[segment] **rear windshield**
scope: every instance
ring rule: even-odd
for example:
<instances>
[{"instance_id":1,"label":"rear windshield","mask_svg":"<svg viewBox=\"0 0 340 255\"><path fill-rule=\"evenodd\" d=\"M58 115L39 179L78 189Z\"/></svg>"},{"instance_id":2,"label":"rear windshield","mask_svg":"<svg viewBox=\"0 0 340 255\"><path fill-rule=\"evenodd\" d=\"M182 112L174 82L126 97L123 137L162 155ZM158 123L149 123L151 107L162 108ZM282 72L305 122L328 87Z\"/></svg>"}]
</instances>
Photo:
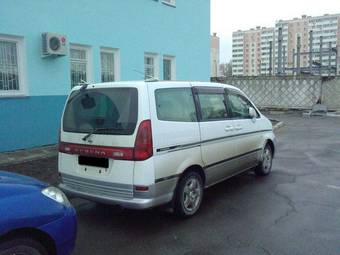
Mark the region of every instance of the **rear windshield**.
<instances>
[{"instance_id":1,"label":"rear windshield","mask_svg":"<svg viewBox=\"0 0 340 255\"><path fill-rule=\"evenodd\" d=\"M82 92L80 91L74 91L70 96L65 109L63 121L63 131L67 132L84 133L105 134L130 135L134 132L137 120L138 103L137 90L136 88L104 88L99 89L89 89Z\"/></svg>"}]
</instances>

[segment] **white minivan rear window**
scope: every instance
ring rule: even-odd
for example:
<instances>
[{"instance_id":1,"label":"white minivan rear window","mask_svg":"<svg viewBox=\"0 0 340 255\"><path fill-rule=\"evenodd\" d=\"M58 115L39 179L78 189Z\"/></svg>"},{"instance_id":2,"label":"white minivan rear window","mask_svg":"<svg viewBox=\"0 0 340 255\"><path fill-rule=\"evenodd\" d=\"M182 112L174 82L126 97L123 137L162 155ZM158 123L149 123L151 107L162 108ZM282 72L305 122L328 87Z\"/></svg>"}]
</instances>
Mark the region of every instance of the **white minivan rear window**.
<instances>
[{"instance_id":1,"label":"white minivan rear window","mask_svg":"<svg viewBox=\"0 0 340 255\"><path fill-rule=\"evenodd\" d=\"M136 88L102 88L100 89L88 89L84 91L74 91L70 96L65 109L63 120L63 131L68 132L83 133L106 134L129 135L133 134L136 126L138 111L138 93Z\"/></svg>"}]
</instances>

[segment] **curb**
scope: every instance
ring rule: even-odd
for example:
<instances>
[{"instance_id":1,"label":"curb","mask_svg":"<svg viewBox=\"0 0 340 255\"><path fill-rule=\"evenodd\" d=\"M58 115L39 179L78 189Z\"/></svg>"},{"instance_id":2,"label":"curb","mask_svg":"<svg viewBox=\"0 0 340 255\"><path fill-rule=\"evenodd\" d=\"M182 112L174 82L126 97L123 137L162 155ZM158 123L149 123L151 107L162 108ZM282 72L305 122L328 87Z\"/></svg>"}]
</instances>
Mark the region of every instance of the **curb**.
<instances>
[{"instance_id":1,"label":"curb","mask_svg":"<svg viewBox=\"0 0 340 255\"><path fill-rule=\"evenodd\" d=\"M310 110L311 111L304 111L302 114L303 117L332 117L337 118L335 117L340 117L340 111L333 112L317 113L319 112L314 113Z\"/></svg>"},{"instance_id":2,"label":"curb","mask_svg":"<svg viewBox=\"0 0 340 255\"><path fill-rule=\"evenodd\" d=\"M20 164L46 158L56 157L58 154L56 145L49 145L51 146L46 146L35 148L23 150L19 150L17 151L0 153L0 168L12 165Z\"/></svg>"},{"instance_id":3,"label":"curb","mask_svg":"<svg viewBox=\"0 0 340 255\"><path fill-rule=\"evenodd\" d=\"M328 112L326 116L329 117L340 117L340 113L338 112L334 113L330 113Z\"/></svg>"}]
</instances>

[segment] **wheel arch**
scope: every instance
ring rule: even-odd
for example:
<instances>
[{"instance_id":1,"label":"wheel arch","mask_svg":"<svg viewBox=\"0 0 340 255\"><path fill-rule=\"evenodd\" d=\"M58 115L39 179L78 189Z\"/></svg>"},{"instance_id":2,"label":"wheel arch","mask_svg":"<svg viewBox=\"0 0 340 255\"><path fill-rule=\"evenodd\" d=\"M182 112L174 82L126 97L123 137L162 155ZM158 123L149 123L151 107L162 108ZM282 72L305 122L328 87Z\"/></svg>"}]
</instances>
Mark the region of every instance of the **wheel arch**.
<instances>
[{"instance_id":1,"label":"wheel arch","mask_svg":"<svg viewBox=\"0 0 340 255\"><path fill-rule=\"evenodd\" d=\"M201 176L203 183L203 188L205 185L206 177L203 167L197 164L193 165L192 165L188 167L184 170L180 176L179 181L178 179L178 183L182 177L183 178L184 175L185 177L185 174L191 171L193 171L197 173Z\"/></svg>"},{"instance_id":2,"label":"wheel arch","mask_svg":"<svg viewBox=\"0 0 340 255\"><path fill-rule=\"evenodd\" d=\"M16 238L26 238L28 237L40 243L45 247L50 255L57 255L57 248L55 242L52 237L48 234L47 233L35 228L22 228L18 229L12 230L0 237L0 243L2 243L6 241L12 240Z\"/></svg>"},{"instance_id":3,"label":"wheel arch","mask_svg":"<svg viewBox=\"0 0 340 255\"><path fill-rule=\"evenodd\" d=\"M267 139L265 142L264 147L267 145L269 145L272 150L273 158L276 152L275 143L272 139Z\"/></svg>"},{"instance_id":4,"label":"wheel arch","mask_svg":"<svg viewBox=\"0 0 340 255\"><path fill-rule=\"evenodd\" d=\"M171 200L171 205L173 209L175 214L181 218L186 218L191 216L195 214L199 208L200 204L195 209L194 212L185 212L186 209L183 209L183 205L181 201L180 201L182 196L179 194L179 190L181 186L181 181L185 178L186 174L190 172L194 172L198 174L202 179L202 190L203 190L205 186L205 182L206 178L203 167L199 165L195 164L193 164L185 169L180 175L178 179L173 197L172 202ZM202 194L199 202L200 203L202 202Z\"/></svg>"}]
</instances>

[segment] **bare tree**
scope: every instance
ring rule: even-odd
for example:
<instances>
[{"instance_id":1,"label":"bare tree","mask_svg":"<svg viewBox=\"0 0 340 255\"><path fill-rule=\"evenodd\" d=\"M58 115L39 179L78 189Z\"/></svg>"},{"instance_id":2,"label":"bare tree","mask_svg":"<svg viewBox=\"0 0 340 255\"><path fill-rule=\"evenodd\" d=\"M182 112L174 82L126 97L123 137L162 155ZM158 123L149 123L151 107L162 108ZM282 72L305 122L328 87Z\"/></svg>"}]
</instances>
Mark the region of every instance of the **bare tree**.
<instances>
[{"instance_id":1,"label":"bare tree","mask_svg":"<svg viewBox=\"0 0 340 255\"><path fill-rule=\"evenodd\" d=\"M221 76L228 77L228 76L232 76L232 61L227 62L229 63L224 63L220 64L220 72Z\"/></svg>"}]
</instances>

